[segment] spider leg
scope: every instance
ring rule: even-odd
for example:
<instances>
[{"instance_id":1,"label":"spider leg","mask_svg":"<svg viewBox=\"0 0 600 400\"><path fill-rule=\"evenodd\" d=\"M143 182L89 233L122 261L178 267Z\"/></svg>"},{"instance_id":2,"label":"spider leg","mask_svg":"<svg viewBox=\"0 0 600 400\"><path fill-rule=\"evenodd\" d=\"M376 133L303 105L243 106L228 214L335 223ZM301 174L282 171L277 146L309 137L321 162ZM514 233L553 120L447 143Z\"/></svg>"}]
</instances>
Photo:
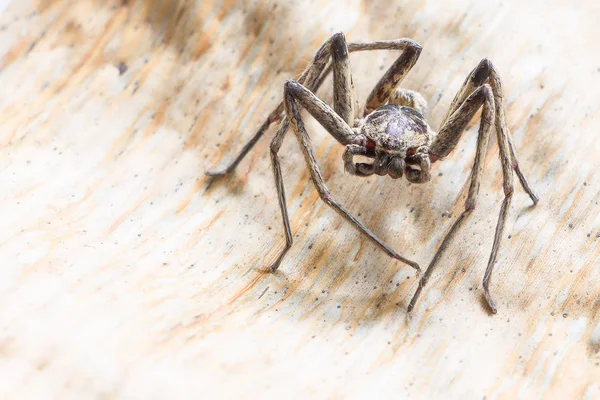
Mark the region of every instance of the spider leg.
<instances>
[{"instance_id":1,"label":"spider leg","mask_svg":"<svg viewBox=\"0 0 600 400\"><path fill-rule=\"evenodd\" d=\"M347 44L344 36L341 32L332 37L331 47L331 51L333 70L333 79L334 91L333 95L334 107L334 111L352 128L355 116L355 88L351 73L349 61L349 54Z\"/></svg>"},{"instance_id":2,"label":"spider leg","mask_svg":"<svg viewBox=\"0 0 600 400\"><path fill-rule=\"evenodd\" d=\"M497 313L497 309L489 291L489 285L500 244L507 216L507 212L510 206L514 189L512 171L514 170L523 188L527 193L535 206L538 203L539 199L530 187L525 177L519 167L510 133L506 121L504 109L504 98L501 81L498 72L490 61L485 58L481 63L489 63L490 69L490 73L489 82L493 90L496 109L495 123L501 163L502 164L504 188L505 197L502 204L496 228L493 246L483 280L484 295L493 313Z\"/></svg>"},{"instance_id":3,"label":"spider leg","mask_svg":"<svg viewBox=\"0 0 600 400\"><path fill-rule=\"evenodd\" d=\"M282 172L278 154L290 124L290 120L286 118L282 120L276 133L270 144L270 154L272 167L282 218L286 243L274 262L269 268L272 272L276 270L293 244L293 236L291 230L291 226L288 215L286 198ZM350 143L347 147L363 148L366 154L366 148ZM361 168L357 163L358 170L362 170L369 167L369 164L364 164L366 167ZM366 174L359 176L368 176Z\"/></svg>"},{"instance_id":4,"label":"spider leg","mask_svg":"<svg viewBox=\"0 0 600 400\"><path fill-rule=\"evenodd\" d=\"M311 109L314 114L319 116L322 121L322 125L339 141L344 144L350 143L356 139L355 134L346 123L352 123L354 116L354 109L353 84L348 59L347 45L343 34L339 33L334 35L317 53L311 67L309 67L304 80L308 82L308 86L318 88L333 69L334 73L334 101L336 109L347 119L340 118L324 103L315 97L318 101ZM286 117L281 123L270 145L270 153L273 171L284 228L286 244L270 268L273 271L277 269L293 243L293 238L287 210L284 185L278 153L289 126L289 121ZM330 47L333 61L327 65L329 59ZM326 111L330 111L336 118L331 118Z\"/></svg>"},{"instance_id":5,"label":"spider leg","mask_svg":"<svg viewBox=\"0 0 600 400\"><path fill-rule=\"evenodd\" d=\"M342 33L336 33L323 44L316 54L313 60L306 68L298 79L298 82L304 85L312 91L316 92L333 69L334 72L334 101L336 105L336 112L339 111L343 118L352 125L354 114L354 86L350 71L346 41ZM279 121L284 117L283 100L269 115L265 121L243 147L233 160L223 168L211 171L205 171L205 175L217 177L223 176L233 171L265 133L272 123ZM332 57L334 62L329 62Z\"/></svg>"},{"instance_id":6,"label":"spider leg","mask_svg":"<svg viewBox=\"0 0 600 400\"><path fill-rule=\"evenodd\" d=\"M317 53L314 59L303 72L297 81L306 87L315 94L329 74L334 68L335 63L329 63L332 44L335 40L340 40L339 35L343 38L343 34L339 33L334 35L323 44ZM283 118L283 102L280 102L254 134L246 143L232 161L224 167L220 169L209 171L204 171L206 175L217 177L223 176L233 171L251 150L258 141L261 138L272 123L279 121ZM409 47L415 47L420 49L420 45L410 39L398 39L385 41L348 43L347 48L348 52L371 50L403 50ZM335 107L336 111L339 111L346 121L346 116L351 115L356 113L356 109L350 112ZM344 77L345 66L340 66L337 73ZM353 87L352 79L348 69L348 76L351 84L347 87ZM346 77L339 82L347 82ZM354 102L353 108L357 108ZM339 95L334 93L334 97ZM340 97L344 96L341 92Z\"/></svg>"},{"instance_id":7,"label":"spider leg","mask_svg":"<svg viewBox=\"0 0 600 400\"><path fill-rule=\"evenodd\" d=\"M462 131L452 127L455 123L465 98L485 86L480 86L487 82L491 88L493 95L496 133L503 176L503 187L505 196L500 211L496 227L492 249L483 280L484 295L492 313L497 313L497 308L489 290L489 286L507 217L514 190L512 172L516 173L523 188L528 193L535 206L539 199L532 190L519 167L510 133L506 121L504 110L504 99L501 81L498 72L488 59L483 59L469 75L456 95L443 122L443 126L430 149L430 153L435 159L444 157L452 151L458 142ZM463 220L466 213L463 213L452 227L436 253L415 294L409 306L410 311L413 307L433 268L447 245L449 239ZM470 191L467 206L471 197ZM481 147L478 143L478 152Z\"/></svg>"},{"instance_id":8,"label":"spider leg","mask_svg":"<svg viewBox=\"0 0 600 400\"><path fill-rule=\"evenodd\" d=\"M278 154L290 124L289 119L284 118L281 122L277 131L270 144L270 153L272 168L278 196L278 200L282 216L286 241L285 245L272 265L269 267L271 271L275 271L278 267L293 244L293 237L291 231L291 227L287 210L287 205L280 162ZM329 64L318 78L316 86L318 88L323 82L335 65ZM346 131L347 136L351 133ZM345 138L339 139L345 141Z\"/></svg>"},{"instance_id":9,"label":"spider leg","mask_svg":"<svg viewBox=\"0 0 600 400\"><path fill-rule=\"evenodd\" d=\"M479 86L483 84L487 81L490 85L494 94L495 112L495 124L498 135L507 138L510 154L510 158L502 158L510 163L518 177L522 187L531 199L534 205L538 203L539 199L533 191L527 181L519 166L510 132L506 122L504 107L504 97L502 85L498 72L490 60L484 58L473 70L467 77L462 86L455 96L448 111L441 124L443 126L464 100L468 96ZM508 179L505 175L504 180Z\"/></svg>"},{"instance_id":10,"label":"spider leg","mask_svg":"<svg viewBox=\"0 0 600 400\"><path fill-rule=\"evenodd\" d=\"M388 100L388 104L395 104L401 106L407 106L412 108L420 112L424 116L426 115L427 107L427 103L421 94L415 91L407 89L401 88L397 88L390 96Z\"/></svg>"},{"instance_id":11,"label":"spider leg","mask_svg":"<svg viewBox=\"0 0 600 400\"><path fill-rule=\"evenodd\" d=\"M490 133L495 113L492 89L487 84L477 88L451 116L441 129L431 149L440 149L444 155L452 150L460 138L467 124L473 117L479 108L483 107L477 142L477 149L470 179L470 185L464 210L454 223L445 237L424 274L421 278L417 289L408 306L408 312L412 311L423 289L454 234L465 219L475 207L485 160ZM438 155L435 151L430 150L433 154ZM495 307L492 308L495 313Z\"/></svg>"},{"instance_id":12,"label":"spider leg","mask_svg":"<svg viewBox=\"0 0 600 400\"><path fill-rule=\"evenodd\" d=\"M507 142L508 151L510 152L510 158L506 148L501 148L504 154L500 153L504 162L511 163L506 167L512 167L520 181L522 187L531 199L534 205L538 204L539 199L529 185L519 166L510 132L505 117L504 97L501 80L499 74L493 64L489 60L485 59L480 63L489 63L490 69L490 73L489 82L494 94L494 98L496 109L496 114L495 123L498 137L503 137ZM504 169L508 174L509 168Z\"/></svg>"},{"instance_id":13,"label":"spider leg","mask_svg":"<svg viewBox=\"0 0 600 400\"><path fill-rule=\"evenodd\" d=\"M300 115L300 105L304 106L315 119L328 130L331 135L343 144L362 144L364 138L355 134L342 118L335 113L330 107L319 99L305 87L295 81L287 81L284 90L284 102L287 118L291 123L300 145L312 180L322 200L390 256L403 262L418 270L418 264L403 257L393 250L376 236L342 206L332 198L331 194L325 183L313 153L311 142ZM287 216L287 209L283 192L283 182L276 153L283 137L282 128L283 122L276 137L279 141L274 141L275 146L271 148L271 155L275 154L273 162L277 189L279 193L280 204L286 230L286 234L291 239L291 231L289 231L289 220ZM286 247L271 267L272 271L277 268L289 246ZM290 240L286 243L291 245Z\"/></svg>"},{"instance_id":14,"label":"spider leg","mask_svg":"<svg viewBox=\"0 0 600 400\"><path fill-rule=\"evenodd\" d=\"M281 102L269 115L265 121L243 147L231 162L224 167L219 169L205 171L205 174L212 177L218 177L226 175L234 170L237 166L250 151L270 126L272 123L282 119L283 104Z\"/></svg>"},{"instance_id":15,"label":"spider leg","mask_svg":"<svg viewBox=\"0 0 600 400\"><path fill-rule=\"evenodd\" d=\"M488 59L484 59L472 70L465 80L456 94L445 116L442 120L440 126L444 126L448 120L455 112L472 92L478 87L484 84L488 79L491 69L491 64Z\"/></svg>"},{"instance_id":16,"label":"spider leg","mask_svg":"<svg viewBox=\"0 0 600 400\"><path fill-rule=\"evenodd\" d=\"M353 163L353 156L356 155L370 156L371 154L369 150L365 146L353 144L346 145L343 155L344 167L347 172L353 175L364 177L369 176L375 173L375 169L373 164L363 163Z\"/></svg>"},{"instance_id":17,"label":"spider leg","mask_svg":"<svg viewBox=\"0 0 600 400\"><path fill-rule=\"evenodd\" d=\"M372 90L366 101L364 114L366 115L387 102L392 93L405 77L418 60L422 47L415 42L405 44L403 52L396 60L379 81ZM377 48L371 45L372 49Z\"/></svg>"},{"instance_id":18,"label":"spider leg","mask_svg":"<svg viewBox=\"0 0 600 400\"><path fill-rule=\"evenodd\" d=\"M268 129L272 123L282 120L284 116L283 100L277 106L269 115L265 121L243 147L233 160L223 168L210 171L205 171L205 175L217 177L223 176L233 171L237 166L245 157ZM329 60L329 48L331 44L332 38L331 38L323 44L317 53L314 59L304 71L298 79L298 81L306 85L313 91L317 91L333 68L330 64L328 68L325 68Z\"/></svg>"},{"instance_id":19,"label":"spider leg","mask_svg":"<svg viewBox=\"0 0 600 400\"><path fill-rule=\"evenodd\" d=\"M278 153L281 147L284 138L290 124L289 120L286 118L282 120L276 133L270 144L270 155L275 184L278 196L278 200L281 212L286 242L284 247L279 254L277 258L269 268L271 271L275 271L279 266L281 262L293 244L293 238L288 214L284 183Z\"/></svg>"}]
</instances>

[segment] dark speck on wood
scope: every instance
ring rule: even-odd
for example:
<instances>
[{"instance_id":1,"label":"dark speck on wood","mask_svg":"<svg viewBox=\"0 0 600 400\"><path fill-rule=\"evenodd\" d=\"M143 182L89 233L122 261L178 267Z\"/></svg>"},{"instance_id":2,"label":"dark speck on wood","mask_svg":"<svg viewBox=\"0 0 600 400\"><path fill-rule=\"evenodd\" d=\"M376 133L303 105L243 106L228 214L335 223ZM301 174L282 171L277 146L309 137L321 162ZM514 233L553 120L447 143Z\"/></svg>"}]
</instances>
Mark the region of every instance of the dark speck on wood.
<instances>
[{"instance_id":1,"label":"dark speck on wood","mask_svg":"<svg viewBox=\"0 0 600 400\"><path fill-rule=\"evenodd\" d=\"M121 76L128 70L128 66L123 62L120 62L117 67L119 72L120 77Z\"/></svg>"}]
</instances>

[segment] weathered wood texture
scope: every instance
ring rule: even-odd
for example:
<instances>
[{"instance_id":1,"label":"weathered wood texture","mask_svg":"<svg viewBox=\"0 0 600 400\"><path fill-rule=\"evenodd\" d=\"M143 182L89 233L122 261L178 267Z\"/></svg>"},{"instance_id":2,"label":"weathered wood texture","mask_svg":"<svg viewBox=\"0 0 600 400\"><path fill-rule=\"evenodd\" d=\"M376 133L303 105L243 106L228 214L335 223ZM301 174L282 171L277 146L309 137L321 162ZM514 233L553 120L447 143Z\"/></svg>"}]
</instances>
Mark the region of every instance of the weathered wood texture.
<instances>
[{"instance_id":1,"label":"weathered wood texture","mask_svg":"<svg viewBox=\"0 0 600 400\"><path fill-rule=\"evenodd\" d=\"M600 12L596 1L462 1L449 2L392 0L331 2L112 0L14 1L4 7L0 21L0 306L0 398L114 398L301 397L600 398L600 174L600 93ZM519 187L514 199L492 286L500 313L491 317L483 303L481 284L502 195L496 140L492 138L478 208L461 229L410 320L404 312L417 283L412 269L388 258L321 203L311 184L294 135L288 135L281 153L296 244L276 275L256 272L284 242L265 138L231 178L211 184L202 171L232 157L281 97L284 79L298 75L323 40L341 29L351 41L411 37L425 46L421 59L403 86L421 90L430 105L429 119L436 128L467 73L485 56L494 61L505 83L508 118L522 166L542 200L534 209ZM311 118L307 121L317 155L332 192L368 226L405 255L426 266L464 203L475 141L475 121L457 150L435 169L431 184L420 186L383 178L358 179L343 173L342 150ZM361 101L397 53L376 52L350 56ZM318 94L331 102L330 82Z\"/></svg>"}]
</instances>

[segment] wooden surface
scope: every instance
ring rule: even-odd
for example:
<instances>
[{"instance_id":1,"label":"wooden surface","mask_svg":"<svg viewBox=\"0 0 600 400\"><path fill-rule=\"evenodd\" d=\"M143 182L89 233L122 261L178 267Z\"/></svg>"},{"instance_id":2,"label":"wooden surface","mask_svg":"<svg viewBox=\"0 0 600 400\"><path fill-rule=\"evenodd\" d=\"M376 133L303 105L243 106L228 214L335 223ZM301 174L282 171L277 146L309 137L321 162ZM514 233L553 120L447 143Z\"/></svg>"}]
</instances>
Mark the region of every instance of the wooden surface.
<instances>
[{"instance_id":1,"label":"wooden surface","mask_svg":"<svg viewBox=\"0 0 600 400\"><path fill-rule=\"evenodd\" d=\"M600 398L600 156L600 88L599 8L595 0L568 3L563 1L411 1L289 2L210 0L17 1L0 3L0 147L0 398L363 398ZM409 320L404 312L417 283L414 271L390 258L366 241L317 198L293 135L287 137L281 153L296 244L276 275L256 272L274 256L273 246L283 246L283 234L268 157L268 139L263 139L230 179L210 184L202 171L232 157L281 97L283 80L297 76L326 37L342 29L350 41L411 37L425 46L420 60L403 85L421 91L430 105L429 120L435 129L467 73L485 56L494 61L504 79L508 118L523 169L542 200L534 209L520 187L513 201L492 287L500 312L491 317L482 300L481 284L502 195L497 146L492 139L478 208L463 226ZM325 178L336 197L396 250L426 266L463 204L475 143L473 127L449 159L435 166L432 181L424 187L384 178L358 179L342 172L341 149L312 119L307 122ZM376 52L351 56L358 94L362 100L397 53ZM331 84L327 83L319 96L331 102Z\"/></svg>"}]
</instances>

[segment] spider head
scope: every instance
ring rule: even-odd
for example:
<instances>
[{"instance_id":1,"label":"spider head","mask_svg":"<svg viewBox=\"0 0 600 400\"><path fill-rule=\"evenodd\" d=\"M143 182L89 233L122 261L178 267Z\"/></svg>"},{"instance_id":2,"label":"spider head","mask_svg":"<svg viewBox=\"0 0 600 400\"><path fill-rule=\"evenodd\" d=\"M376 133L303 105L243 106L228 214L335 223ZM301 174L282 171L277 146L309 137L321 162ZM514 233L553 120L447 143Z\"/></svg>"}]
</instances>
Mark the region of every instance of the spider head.
<instances>
[{"instance_id":1,"label":"spider head","mask_svg":"<svg viewBox=\"0 0 600 400\"><path fill-rule=\"evenodd\" d=\"M376 174L382 176L387 175L395 179L405 176L408 181L415 183L422 183L430 180L430 165L429 144L431 143L433 134L423 116L419 111L410 107L388 104L378 108L362 120L359 120L355 127L358 135L364 137L363 145L367 157L374 159L373 164L357 164L356 173L361 176ZM347 169L351 171L354 168L350 165Z\"/></svg>"},{"instance_id":2,"label":"spider head","mask_svg":"<svg viewBox=\"0 0 600 400\"><path fill-rule=\"evenodd\" d=\"M421 146L417 148L410 148L406 151L398 151L380 150L375 153L375 157L373 165L373 172L378 175L382 176L387 175L394 179L400 178L404 175L408 181L415 183L423 183L429 181L431 177L430 172L430 163L429 150L427 146Z\"/></svg>"},{"instance_id":3,"label":"spider head","mask_svg":"<svg viewBox=\"0 0 600 400\"><path fill-rule=\"evenodd\" d=\"M373 174L383 176L387 175L394 179L405 176L408 181L415 183L422 183L430 180L430 162L429 146L434 135L424 118L417 110L408 107L393 105L384 105L362 119L355 120L355 131L358 138L363 138L359 143L359 149L349 150L345 155L345 166L347 171L359 176L367 176ZM364 163L353 163L351 154L363 155L374 160L372 164Z\"/></svg>"}]
</instances>

